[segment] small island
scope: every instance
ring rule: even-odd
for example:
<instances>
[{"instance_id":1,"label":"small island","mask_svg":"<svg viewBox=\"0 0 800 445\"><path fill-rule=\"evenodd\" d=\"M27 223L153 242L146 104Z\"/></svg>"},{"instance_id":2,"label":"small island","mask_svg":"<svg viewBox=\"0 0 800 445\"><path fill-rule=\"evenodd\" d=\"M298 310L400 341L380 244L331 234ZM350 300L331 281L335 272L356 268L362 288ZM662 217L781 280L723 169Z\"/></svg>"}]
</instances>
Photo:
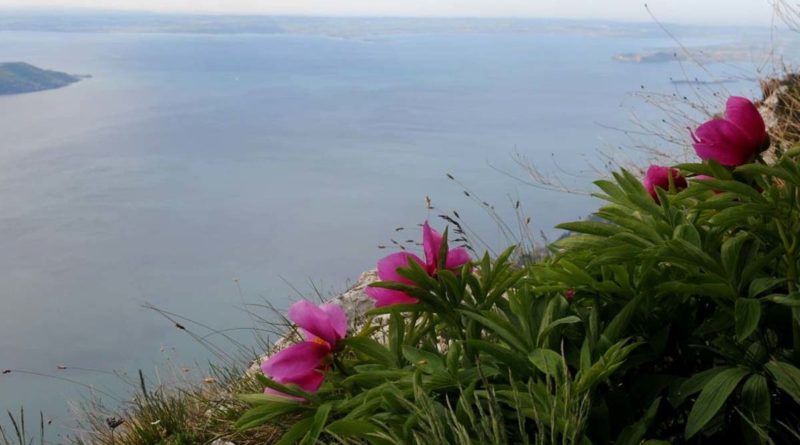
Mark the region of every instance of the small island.
<instances>
[{"instance_id":1,"label":"small island","mask_svg":"<svg viewBox=\"0 0 800 445\"><path fill-rule=\"evenodd\" d=\"M0 62L0 95L18 94L60 88L76 82L88 76L71 75L66 73L38 68L30 64L22 62Z\"/></svg>"},{"instance_id":2,"label":"small island","mask_svg":"<svg viewBox=\"0 0 800 445\"><path fill-rule=\"evenodd\" d=\"M723 45L713 45L698 47L683 48L683 47L647 50L631 53L621 53L613 56L613 60L618 62L635 63L662 63L691 61L702 64L718 63L749 62L769 56L776 49L763 45L753 45L745 46L729 44Z\"/></svg>"}]
</instances>

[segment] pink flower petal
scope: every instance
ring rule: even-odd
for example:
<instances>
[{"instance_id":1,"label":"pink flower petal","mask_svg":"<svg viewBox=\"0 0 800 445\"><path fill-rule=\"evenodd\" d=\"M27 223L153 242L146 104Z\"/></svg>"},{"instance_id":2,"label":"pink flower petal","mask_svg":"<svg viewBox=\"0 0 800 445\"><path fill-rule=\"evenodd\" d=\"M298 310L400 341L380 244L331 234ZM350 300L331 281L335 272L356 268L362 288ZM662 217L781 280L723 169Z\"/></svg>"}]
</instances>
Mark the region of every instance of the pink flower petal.
<instances>
[{"instance_id":1,"label":"pink flower petal","mask_svg":"<svg viewBox=\"0 0 800 445\"><path fill-rule=\"evenodd\" d=\"M411 280L398 274L396 269L403 268L407 268L409 264L409 258L424 267L424 264L420 258L413 254L408 252L398 252L389 255L378 261L378 276L383 281L393 281L408 284L414 284Z\"/></svg>"},{"instance_id":2,"label":"pink flower petal","mask_svg":"<svg viewBox=\"0 0 800 445\"><path fill-rule=\"evenodd\" d=\"M347 320L347 316L343 309L338 304L324 304L319 306L328 316L331 325L338 338L344 338L347 334L348 325Z\"/></svg>"},{"instance_id":3,"label":"pink flower petal","mask_svg":"<svg viewBox=\"0 0 800 445\"><path fill-rule=\"evenodd\" d=\"M322 369L315 369L305 374L297 375L292 377L291 381L281 381L275 380L284 385L296 385L306 392L316 392L324 381L325 376ZM300 401L304 400L304 398L283 393L271 388L265 388L264 393L288 398Z\"/></svg>"},{"instance_id":4,"label":"pink flower petal","mask_svg":"<svg viewBox=\"0 0 800 445\"><path fill-rule=\"evenodd\" d=\"M366 287L365 293L376 301L375 306L380 307L388 306L396 304L414 304L419 303L417 299L406 294L400 291L389 289L374 287Z\"/></svg>"},{"instance_id":5,"label":"pink flower petal","mask_svg":"<svg viewBox=\"0 0 800 445\"><path fill-rule=\"evenodd\" d=\"M764 121L761 115L754 104L749 100L742 97L733 96L728 99L726 106L726 119L732 123L740 129L751 147L758 148L763 144L766 137L766 129Z\"/></svg>"},{"instance_id":6,"label":"pink flower petal","mask_svg":"<svg viewBox=\"0 0 800 445\"><path fill-rule=\"evenodd\" d=\"M311 336L309 339L319 338L327 342L332 349L335 345L344 336L339 334L339 330L341 321L337 313L336 327L328 312L327 312L320 307L306 300L302 300L293 304L290 308L288 314L289 319Z\"/></svg>"},{"instance_id":7,"label":"pink flower petal","mask_svg":"<svg viewBox=\"0 0 800 445\"><path fill-rule=\"evenodd\" d=\"M431 228L427 221L423 225L423 245L426 263L425 263L428 267L430 273L432 273L438 265L438 257L443 238L441 234Z\"/></svg>"},{"instance_id":8,"label":"pink flower petal","mask_svg":"<svg viewBox=\"0 0 800 445\"><path fill-rule=\"evenodd\" d=\"M648 191L652 198L657 201L659 200L656 190L656 186L665 190L669 190L670 175L672 176L672 180L675 188L679 190L687 187L687 183L686 180L676 169L664 166L652 165L647 170L643 183L644 188Z\"/></svg>"},{"instance_id":9,"label":"pink flower petal","mask_svg":"<svg viewBox=\"0 0 800 445\"><path fill-rule=\"evenodd\" d=\"M324 360L330 352L330 348L326 345L314 342L301 342L280 351L270 357L262 363L261 368L264 374L278 382L283 384L301 382L308 380L308 374L315 371L322 366Z\"/></svg>"},{"instance_id":10,"label":"pink flower petal","mask_svg":"<svg viewBox=\"0 0 800 445\"><path fill-rule=\"evenodd\" d=\"M750 146L746 136L740 128L727 120L721 119L714 119L703 124L697 128L695 135L698 141L693 144L696 152L701 159L707 160L712 159L725 166L737 166L746 163L758 148Z\"/></svg>"},{"instance_id":11,"label":"pink flower petal","mask_svg":"<svg viewBox=\"0 0 800 445\"><path fill-rule=\"evenodd\" d=\"M461 247L455 248L448 251L446 261L446 269L454 269L459 268L470 261L470 257L469 253L466 248Z\"/></svg>"}]
</instances>

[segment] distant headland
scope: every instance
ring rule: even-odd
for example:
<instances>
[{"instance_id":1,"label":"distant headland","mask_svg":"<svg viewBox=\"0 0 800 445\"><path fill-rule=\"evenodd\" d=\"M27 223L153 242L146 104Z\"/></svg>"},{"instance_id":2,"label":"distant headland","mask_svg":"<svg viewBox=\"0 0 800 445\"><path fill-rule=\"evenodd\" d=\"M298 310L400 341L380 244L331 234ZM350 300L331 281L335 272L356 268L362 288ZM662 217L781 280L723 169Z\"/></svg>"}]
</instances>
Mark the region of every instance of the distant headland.
<instances>
[{"instance_id":1,"label":"distant headland","mask_svg":"<svg viewBox=\"0 0 800 445\"><path fill-rule=\"evenodd\" d=\"M42 69L27 63L21 62L0 62L0 95L18 94L60 88L76 82L90 76L85 76L73 75L56 71Z\"/></svg>"}]
</instances>

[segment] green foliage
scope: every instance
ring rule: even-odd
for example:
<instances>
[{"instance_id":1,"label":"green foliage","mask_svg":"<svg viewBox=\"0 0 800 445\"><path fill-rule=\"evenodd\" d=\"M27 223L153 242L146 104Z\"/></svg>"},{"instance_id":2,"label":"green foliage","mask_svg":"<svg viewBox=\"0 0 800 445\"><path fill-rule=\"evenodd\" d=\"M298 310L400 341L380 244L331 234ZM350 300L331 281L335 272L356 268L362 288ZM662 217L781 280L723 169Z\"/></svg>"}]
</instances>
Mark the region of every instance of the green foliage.
<instances>
[{"instance_id":1,"label":"green foliage","mask_svg":"<svg viewBox=\"0 0 800 445\"><path fill-rule=\"evenodd\" d=\"M378 444L393 443L582 443L590 394L596 385L618 368L636 345L626 339L589 349L582 368L572 372L560 348L581 348L584 320L558 291L535 297L525 270L511 262L512 248L493 261L486 254L473 270L473 264L454 271L440 270L434 278L414 263L400 272L416 284L380 283L375 285L405 291L421 300L419 304L376 309L372 315L386 317L386 342L375 341L377 326L368 327L342 341L323 388L315 394L301 394L262 377L266 386L305 397L304 402L258 394L241 397L253 406L240 420L238 427L247 428L291 418L295 425L288 428L280 443L328 443L332 438ZM563 336L568 330L574 341Z\"/></svg>"},{"instance_id":2,"label":"green foliage","mask_svg":"<svg viewBox=\"0 0 800 445\"><path fill-rule=\"evenodd\" d=\"M730 170L713 163L679 165L685 174L704 174L717 179L691 180L688 188L676 194L664 195L656 207L655 202L643 203L645 194L637 180L625 172L615 175L616 182L600 181L601 197L610 203L597 212L603 222L566 224L561 226L578 233L553 245L555 256L549 264L541 265L536 284L577 289L575 305L600 310L599 323L642 344L628 357L622 371L611 376L608 387L593 397L592 419L604 409L614 413L586 431L595 443L607 443L615 439L627 416L632 423L647 419L654 403L666 395L669 405L662 405L640 439L665 440L670 443L793 443L800 418L797 367L800 342L797 315L798 257L800 253L800 172L796 160L786 155L773 165L749 164ZM581 269L581 278L575 279L574 268Z\"/></svg>"},{"instance_id":3,"label":"green foliage","mask_svg":"<svg viewBox=\"0 0 800 445\"><path fill-rule=\"evenodd\" d=\"M246 395L252 407L238 422L242 429L268 423L289 425L280 443L465 444L491 443L634 444L689 443L796 443L800 421L800 297L798 275L800 244L800 170L791 150L773 165L749 164L732 170L713 163L679 165L684 173L710 175L717 179L691 180L688 188L675 194L661 191L658 204L643 188L639 179L622 170L612 181L598 181L599 197L607 202L597 213L599 220L561 224L574 233L551 246L552 257L525 268L512 262L512 248L493 260L487 255L459 270L440 270L433 277L414 262L398 272L415 284L382 282L375 286L403 291L419 299L419 304L376 309L371 315L384 320L347 337L335 355L322 388L312 396L287 387L305 401ZM265 378L265 387L282 388Z\"/></svg>"}]
</instances>

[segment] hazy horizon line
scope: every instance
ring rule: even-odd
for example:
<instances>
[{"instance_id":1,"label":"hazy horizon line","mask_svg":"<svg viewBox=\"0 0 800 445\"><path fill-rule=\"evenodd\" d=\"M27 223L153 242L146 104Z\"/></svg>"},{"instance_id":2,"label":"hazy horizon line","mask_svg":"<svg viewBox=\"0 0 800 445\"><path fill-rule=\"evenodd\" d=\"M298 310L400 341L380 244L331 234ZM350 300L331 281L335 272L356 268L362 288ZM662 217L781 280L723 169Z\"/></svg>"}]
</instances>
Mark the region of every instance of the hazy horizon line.
<instances>
[{"instance_id":1,"label":"hazy horizon line","mask_svg":"<svg viewBox=\"0 0 800 445\"><path fill-rule=\"evenodd\" d=\"M0 4L0 11L24 13L63 14L114 14L152 16L203 17L297 18L364 19L393 19L476 20L529 20L560 21L584 23L597 23L643 25L662 26L662 25L696 27L700 26L717 28L736 27L764 29L779 25L722 23L677 22L673 21L625 19L621 18L605 18L550 16L518 15L514 16L504 15L422 15L360 14L351 13L343 14L319 14L213 11L163 11L147 9L123 8L99 8L76 6L69 6L61 8L43 6L21 7L13 6L5 7Z\"/></svg>"}]
</instances>

